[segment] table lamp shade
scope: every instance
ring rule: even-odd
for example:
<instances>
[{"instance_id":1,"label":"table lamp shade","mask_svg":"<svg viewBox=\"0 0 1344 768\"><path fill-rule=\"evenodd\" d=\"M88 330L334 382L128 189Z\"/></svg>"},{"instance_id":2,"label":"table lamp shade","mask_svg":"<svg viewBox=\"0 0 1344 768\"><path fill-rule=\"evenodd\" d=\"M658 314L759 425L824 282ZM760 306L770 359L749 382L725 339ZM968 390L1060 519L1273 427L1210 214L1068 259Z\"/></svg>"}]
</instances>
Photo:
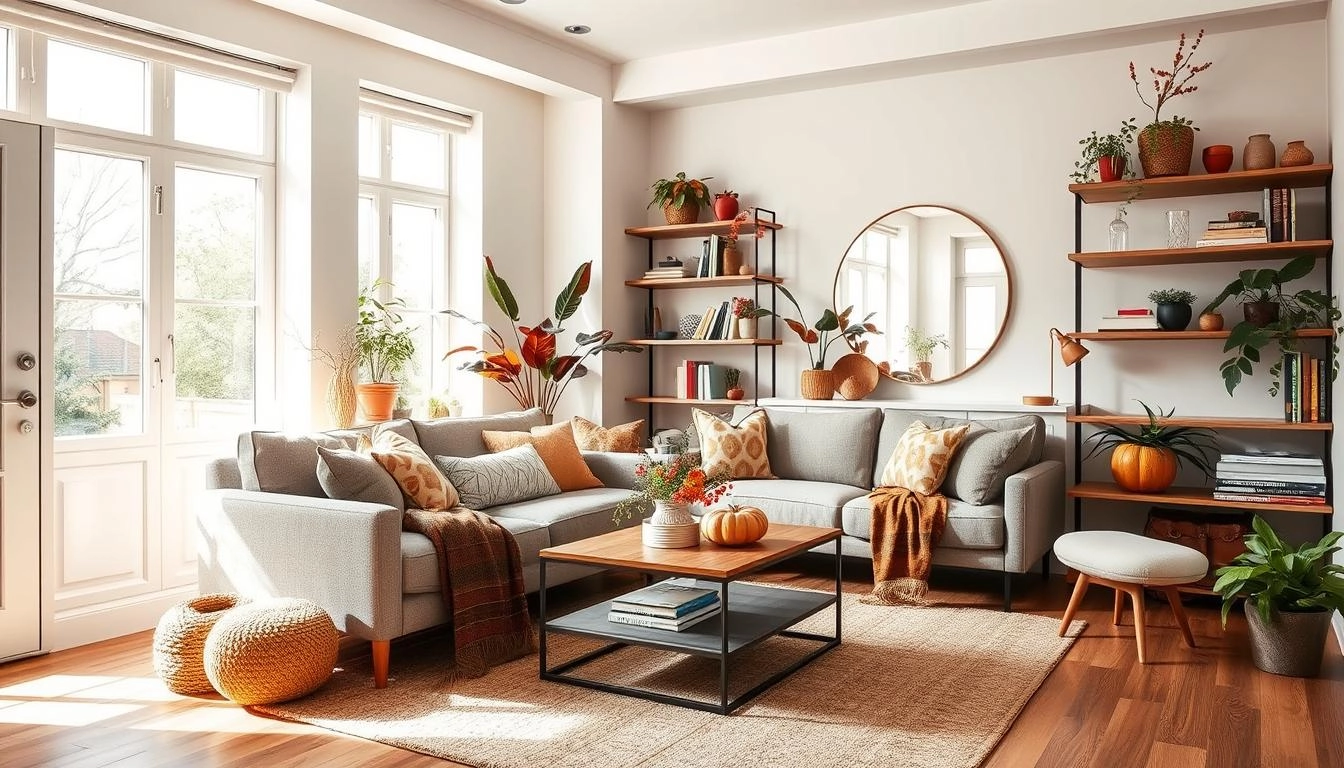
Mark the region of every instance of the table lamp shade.
<instances>
[{"instance_id":1,"label":"table lamp shade","mask_svg":"<svg viewBox=\"0 0 1344 768\"><path fill-rule=\"evenodd\" d=\"M1063 333L1056 328L1050 328L1050 336L1052 343L1057 337L1059 346L1059 355L1066 367L1070 367L1088 354L1089 350L1071 336ZM1034 405L1041 406L1056 405L1057 401L1054 395L1054 384L1053 379L1054 363L1053 355L1050 364L1050 392L1049 396L1035 395L1023 396L1022 401L1025 405Z\"/></svg>"}]
</instances>

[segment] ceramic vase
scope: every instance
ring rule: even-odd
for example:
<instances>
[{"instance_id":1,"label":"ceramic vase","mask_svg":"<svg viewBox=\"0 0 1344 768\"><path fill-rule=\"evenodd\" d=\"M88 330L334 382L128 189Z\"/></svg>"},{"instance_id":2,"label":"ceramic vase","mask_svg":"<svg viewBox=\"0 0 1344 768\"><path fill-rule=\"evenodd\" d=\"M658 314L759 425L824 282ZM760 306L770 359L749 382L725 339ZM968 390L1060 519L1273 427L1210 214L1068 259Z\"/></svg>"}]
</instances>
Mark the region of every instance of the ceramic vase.
<instances>
[{"instance_id":1,"label":"ceramic vase","mask_svg":"<svg viewBox=\"0 0 1344 768\"><path fill-rule=\"evenodd\" d=\"M1198 319L1199 328L1203 331L1219 331L1223 329L1224 325L1224 319L1222 313L1213 312L1201 314Z\"/></svg>"},{"instance_id":2,"label":"ceramic vase","mask_svg":"<svg viewBox=\"0 0 1344 768\"><path fill-rule=\"evenodd\" d=\"M1280 167L1289 167L1311 165L1314 161L1314 155L1311 150L1307 148L1302 140L1289 141L1282 154L1279 163Z\"/></svg>"},{"instance_id":3,"label":"ceramic vase","mask_svg":"<svg viewBox=\"0 0 1344 768\"><path fill-rule=\"evenodd\" d=\"M1188 326L1192 316L1192 308L1190 304L1180 303L1162 303L1157 305L1156 312L1156 319L1159 325L1163 330L1174 331L1184 331Z\"/></svg>"},{"instance_id":4,"label":"ceramic vase","mask_svg":"<svg viewBox=\"0 0 1344 768\"><path fill-rule=\"evenodd\" d=\"M723 269L721 274L726 276L739 274L742 264L742 260L741 253L735 241L725 246L723 254Z\"/></svg>"},{"instance_id":5,"label":"ceramic vase","mask_svg":"<svg viewBox=\"0 0 1344 768\"><path fill-rule=\"evenodd\" d=\"M1243 170L1250 170L1270 169L1275 167L1276 161L1276 151L1269 134L1254 134L1249 137L1242 156Z\"/></svg>"},{"instance_id":6,"label":"ceramic vase","mask_svg":"<svg viewBox=\"0 0 1344 768\"><path fill-rule=\"evenodd\" d=\"M654 500L654 513L642 524L642 542L645 546L664 549L692 547L697 546L700 540L699 524L691 514L690 505L666 500Z\"/></svg>"},{"instance_id":7,"label":"ceramic vase","mask_svg":"<svg viewBox=\"0 0 1344 768\"><path fill-rule=\"evenodd\" d=\"M928 382L932 381L932 365L931 361L917 361L911 369L920 382Z\"/></svg>"},{"instance_id":8,"label":"ceramic vase","mask_svg":"<svg viewBox=\"0 0 1344 768\"><path fill-rule=\"evenodd\" d=\"M686 525L695 523L689 504L675 502L667 500L654 500L654 511L650 518L650 523L656 525Z\"/></svg>"},{"instance_id":9,"label":"ceramic vase","mask_svg":"<svg viewBox=\"0 0 1344 768\"><path fill-rule=\"evenodd\" d=\"M732 219L738 214L739 208L738 196L734 193L721 193L714 196L713 206L716 220L721 221L727 221Z\"/></svg>"},{"instance_id":10,"label":"ceramic vase","mask_svg":"<svg viewBox=\"0 0 1344 768\"><path fill-rule=\"evenodd\" d=\"M1207 173L1214 174L1224 173L1230 170L1234 159L1234 151L1231 145L1220 144L1207 147L1202 151L1202 163Z\"/></svg>"},{"instance_id":11,"label":"ceramic vase","mask_svg":"<svg viewBox=\"0 0 1344 768\"><path fill-rule=\"evenodd\" d=\"M737 319L738 336L742 339L756 339L758 317L743 317Z\"/></svg>"}]
</instances>

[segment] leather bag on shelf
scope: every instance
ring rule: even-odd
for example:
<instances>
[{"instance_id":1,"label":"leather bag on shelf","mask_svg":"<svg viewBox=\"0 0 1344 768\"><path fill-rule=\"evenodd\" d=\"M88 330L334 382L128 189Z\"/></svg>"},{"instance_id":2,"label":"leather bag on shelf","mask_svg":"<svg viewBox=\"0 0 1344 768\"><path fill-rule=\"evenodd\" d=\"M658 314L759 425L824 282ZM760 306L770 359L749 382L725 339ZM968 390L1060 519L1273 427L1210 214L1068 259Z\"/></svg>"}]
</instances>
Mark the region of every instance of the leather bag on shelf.
<instances>
[{"instance_id":1,"label":"leather bag on shelf","mask_svg":"<svg viewBox=\"0 0 1344 768\"><path fill-rule=\"evenodd\" d=\"M1204 578L1197 582L1198 586L1210 588L1215 580L1214 574L1218 568L1228 565L1239 554L1246 550L1242 538L1251 532L1249 513L1202 513L1158 507L1151 507L1144 531L1145 536L1181 544L1201 552L1209 559L1210 566Z\"/></svg>"}]
</instances>

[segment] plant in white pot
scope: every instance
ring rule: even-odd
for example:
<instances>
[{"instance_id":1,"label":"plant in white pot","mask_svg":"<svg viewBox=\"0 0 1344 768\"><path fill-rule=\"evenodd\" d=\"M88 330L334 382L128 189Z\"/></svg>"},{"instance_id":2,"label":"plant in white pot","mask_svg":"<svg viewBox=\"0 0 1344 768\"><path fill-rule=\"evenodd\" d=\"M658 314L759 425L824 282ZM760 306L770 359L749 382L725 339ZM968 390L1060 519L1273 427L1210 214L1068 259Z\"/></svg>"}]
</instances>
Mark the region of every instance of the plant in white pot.
<instances>
[{"instance_id":1,"label":"plant in white pot","mask_svg":"<svg viewBox=\"0 0 1344 768\"><path fill-rule=\"evenodd\" d=\"M1319 674L1324 648L1333 612L1344 609L1344 567L1331 562L1332 555L1342 549L1337 544L1344 532L1331 532L1316 543L1305 543L1295 550L1286 544L1261 517L1253 518L1254 533L1245 537L1246 551L1216 572L1217 579L1212 589L1223 597L1222 616L1224 627L1236 597L1244 597L1254 664L1261 670L1279 675L1313 677Z\"/></svg>"},{"instance_id":2,"label":"plant in white pot","mask_svg":"<svg viewBox=\"0 0 1344 768\"><path fill-rule=\"evenodd\" d=\"M360 293L357 302L359 318L354 327L355 340L359 355L361 383L356 386L361 410L368 421L383 421L391 419L400 385L398 380L414 358L415 346L413 334L415 329L406 327L398 310L404 307L404 301L393 297L381 301L377 296L380 287L391 284L380 279Z\"/></svg>"}]
</instances>

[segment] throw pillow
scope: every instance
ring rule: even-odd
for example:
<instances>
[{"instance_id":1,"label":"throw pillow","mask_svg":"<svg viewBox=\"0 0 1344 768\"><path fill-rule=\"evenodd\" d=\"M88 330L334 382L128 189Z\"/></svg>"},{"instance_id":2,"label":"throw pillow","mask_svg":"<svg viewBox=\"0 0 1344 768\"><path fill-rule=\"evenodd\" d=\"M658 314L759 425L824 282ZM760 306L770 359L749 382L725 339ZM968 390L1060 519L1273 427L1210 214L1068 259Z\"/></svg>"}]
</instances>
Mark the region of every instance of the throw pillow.
<instances>
[{"instance_id":1,"label":"throw pillow","mask_svg":"<svg viewBox=\"0 0 1344 768\"><path fill-rule=\"evenodd\" d=\"M881 476L879 485L904 487L922 494L932 494L938 490L946 474L952 458L970 428L969 424L938 430L931 429L921 421L915 421L902 435Z\"/></svg>"},{"instance_id":2,"label":"throw pillow","mask_svg":"<svg viewBox=\"0 0 1344 768\"><path fill-rule=\"evenodd\" d=\"M428 455L414 442L393 431L383 431L374 438L371 455L394 479L403 492L408 507L427 510L445 510L458 506L458 494L451 484L444 478Z\"/></svg>"},{"instance_id":3,"label":"throw pillow","mask_svg":"<svg viewBox=\"0 0 1344 768\"><path fill-rule=\"evenodd\" d=\"M644 419L607 428L576 415L571 421L576 442L580 450L628 453L641 453Z\"/></svg>"},{"instance_id":4,"label":"throw pillow","mask_svg":"<svg viewBox=\"0 0 1344 768\"><path fill-rule=\"evenodd\" d=\"M992 503L1002 495L1006 478L1024 468L1026 463L1026 453L1020 449L1032 432L1032 427L1000 431L973 425L961 446L955 453L943 484L943 490L947 495L969 503L979 505Z\"/></svg>"},{"instance_id":5,"label":"throw pillow","mask_svg":"<svg viewBox=\"0 0 1344 768\"><path fill-rule=\"evenodd\" d=\"M561 492L535 448L530 444L511 448L501 452L470 457L435 456L434 461L458 493L461 506L478 511L499 505L513 503L556 494Z\"/></svg>"},{"instance_id":6,"label":"throw pillow","mask_svg":"<svg viewBox=\"0 0 1344 768\"><path fill-rule=\"evenodd\" d=\"M317 476L323 490L329 498L335 499L375 503L393 507L404 511L404 500L400 486L384 468L365 450L330 449L319 445L316 450L318 455Z\"/></svg>"},{"instance_id":7,"label":"throw pillow","mask_svg":"<svg viewBox=\"0 0 1344 768\"><path fill-rule=\"evenodd\" d=\"M692 409L693 422L699 437L702 460L701 465L708 476L726 472L734 479L775 478L771 472L767 448L767 417L765 411L759 410L752 412L735 425L711 413L698 409Z\"/></svg>"},{"instance_id":8,"label":"throw pillow","mask_svg":"<svg viewBox=\"0 0 1344 768\"><path fill-rule=\"evenodd\" d=\"M240 434L237 447L242 489L321 498L324 492L317 478L317 447L338 448L354 448L354 432L345 432L308 435L258 431L251 431Z\"/></svg>"},{"instance_id":9,"label":"throw pillow","mask_svg":"<svg viewBox=\"0 0 1344 768\"><path fill-rule=\"evenodd\" d=\"M496 453L519 446L530 444L535 448L556 483L563 492L604 486L588 467L575 442L573 430L568 421L557 425L532 427L529 432L482 431L481 438L489 451Z\"/></svg>"}]
</instances>

